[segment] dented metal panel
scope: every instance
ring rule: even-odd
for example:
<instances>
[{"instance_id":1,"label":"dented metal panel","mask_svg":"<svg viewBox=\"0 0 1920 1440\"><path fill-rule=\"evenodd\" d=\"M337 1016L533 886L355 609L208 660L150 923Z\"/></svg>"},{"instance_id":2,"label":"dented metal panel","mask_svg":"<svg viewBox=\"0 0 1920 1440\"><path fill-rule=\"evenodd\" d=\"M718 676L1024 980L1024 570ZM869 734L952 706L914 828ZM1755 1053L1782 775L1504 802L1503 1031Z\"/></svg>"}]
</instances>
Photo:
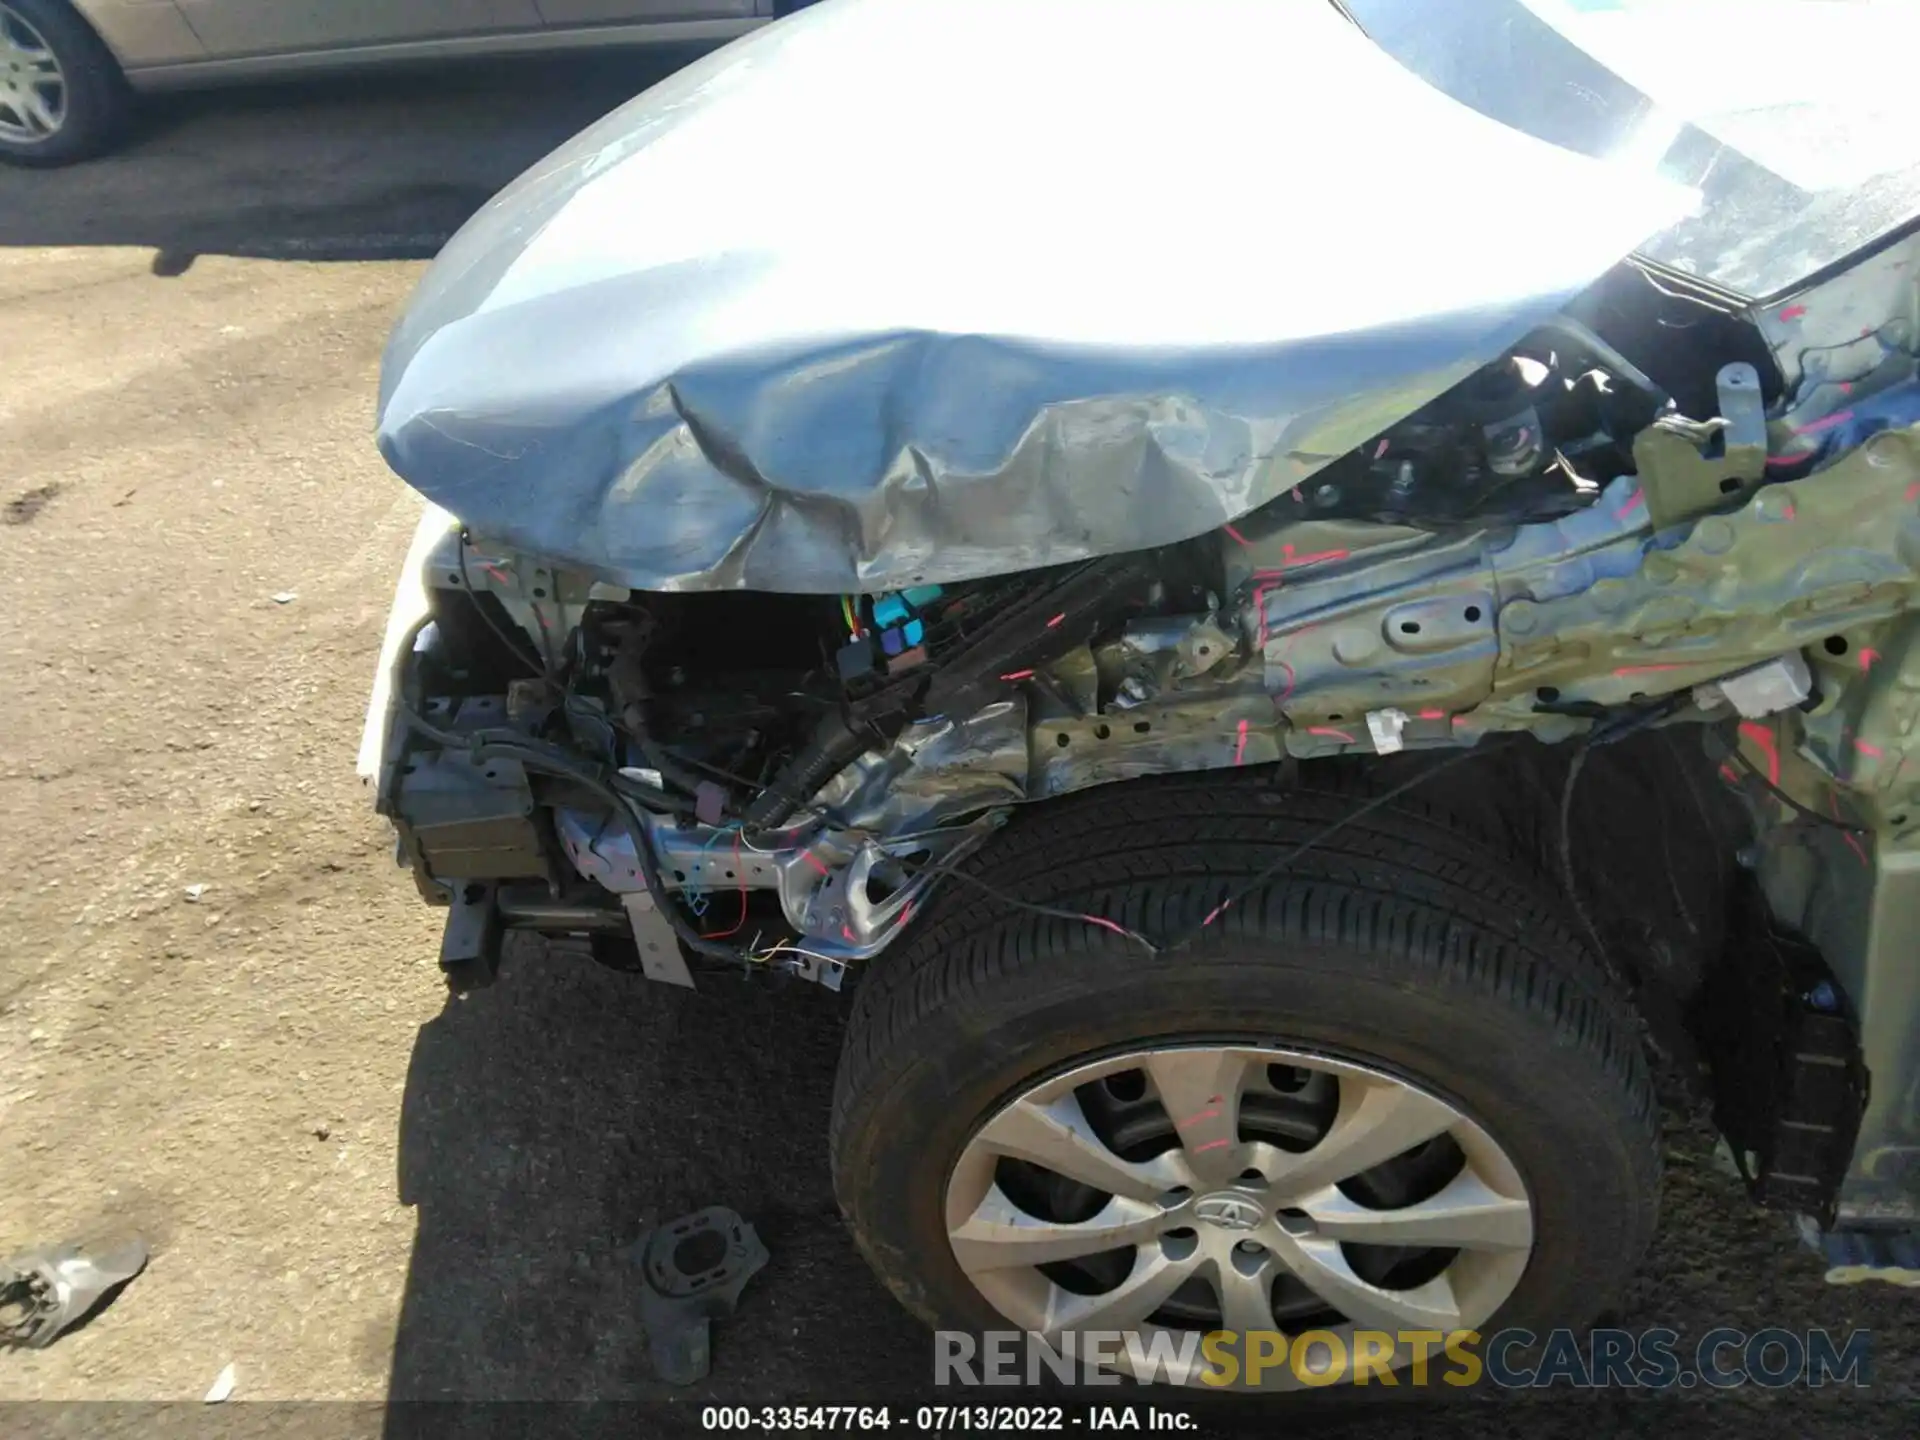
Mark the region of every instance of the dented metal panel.
<instances>
[{"instance_id":1,"label":"dented metal panel","mask_svg":"<svg viewBox=\"0 0 1920 1440\"><path fill-rule=\"evenodd\" d=\"M448 245L393 339L382 384L380 445L401 476L487 536L640 588L859 592L998 574L1187 539L1259 507L1498 355L1648 235L1690 211L1692 191L1521 134L1446 97L1380 51L1330 5L1249 0L830 0L690 67L557 151L487 207ZM1503 206L1470 203L1516 175L1533 214L1579 214L1547 243Z\"/></svg>"}]
</instances>

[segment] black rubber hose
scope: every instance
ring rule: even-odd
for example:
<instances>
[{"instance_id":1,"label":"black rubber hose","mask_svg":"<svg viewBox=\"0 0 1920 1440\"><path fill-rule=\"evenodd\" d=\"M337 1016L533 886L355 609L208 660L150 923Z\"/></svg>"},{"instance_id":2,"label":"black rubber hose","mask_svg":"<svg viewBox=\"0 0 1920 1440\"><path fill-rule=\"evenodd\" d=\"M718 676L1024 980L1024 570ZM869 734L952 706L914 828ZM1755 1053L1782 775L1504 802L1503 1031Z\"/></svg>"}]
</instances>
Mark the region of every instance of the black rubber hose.
<instances>
[{"instance_id":1,"label":"black rubber hose","mask_svg":"<svg viewBox=\"0 0 1920 1440\"><path fill-rule=\"evenodd\" d=\"M741 950L706 939L682 915L677 905L667 896L651 840L644 825L621 795L601 776L596 767L566 761L534 751L520 741L493 741L473 747L476 759L495 757L516 759L525 766L572 779L599 793L611 806L632 840L643 876L662 914L682 942L698 953L734 961L741 960Z\"/></svg>"},{"instance_id":2,"label":"black rubber hose","mask_svg":"<svg viewBox=\"0 0 1920 1440\"><path fill-rule=\"evenodd\" d=\"M866 751L871 741L863 731L856 730L843 712L836 708L823 715L807 745L790 759L768 787L745 809L744 828L752 833L779 828L801 808L804 798L812 795L827 781Z\"/></svg>"}]
</instances>

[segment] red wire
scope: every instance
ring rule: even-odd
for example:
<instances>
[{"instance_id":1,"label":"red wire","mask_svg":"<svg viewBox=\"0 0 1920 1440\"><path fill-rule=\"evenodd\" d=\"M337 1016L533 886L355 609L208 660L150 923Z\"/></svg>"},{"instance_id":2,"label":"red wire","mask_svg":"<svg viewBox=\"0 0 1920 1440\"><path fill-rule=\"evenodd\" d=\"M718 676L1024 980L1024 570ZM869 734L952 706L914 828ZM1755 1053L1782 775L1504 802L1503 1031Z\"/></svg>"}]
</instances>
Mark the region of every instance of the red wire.
<instances>
[{"instance_id":1,"label":"red wire","mask_svg":"<svg viewBox=\"0 0 1920 1440\"><path fill-rule=\"evenodd\" d=\"M733 854L735 861L735 873L739 880L740 912L735 924L727 930L716 932L702 932L702 938L715 939L731 937L741 930L747 918L748 900L748 889L741 861L741 850L740 831L736 829L733 836Z\"/></svg>"}]
</instances>

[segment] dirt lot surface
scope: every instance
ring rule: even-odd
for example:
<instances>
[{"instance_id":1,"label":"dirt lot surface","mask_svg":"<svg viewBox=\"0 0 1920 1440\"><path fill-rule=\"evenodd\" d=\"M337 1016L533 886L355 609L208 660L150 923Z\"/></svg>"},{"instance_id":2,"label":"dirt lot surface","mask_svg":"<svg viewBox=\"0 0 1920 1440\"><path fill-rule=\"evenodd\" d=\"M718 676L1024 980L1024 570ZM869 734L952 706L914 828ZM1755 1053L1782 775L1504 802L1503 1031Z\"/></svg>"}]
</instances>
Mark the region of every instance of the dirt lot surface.
<instances>
[{"instance_id":1,"label":"dirt lot surface","mask_svg":"<svg viewBox=\"0 0 1920 1440\"><path fill-rule=\"evenodd\" d=\"M723 987L695 996L659 990L532 947L512 952L501 985L449 1009L434 965L437 917L417 903L351 771L367 681L416 505L369 443L379 353L389 324L445 234L521 166L658 73L659 61L620 60L504 75L498 71L173 101L127 154L63 174L0 173L0 670L6 694L0 804L0 1249L131 1227L154 1245L153 1264L100 1320L43 1353L0 1355L0 1400L197 1400L231 1363L237 1399L647 1399L627 1434L711 1400L934 1398L926 1340L871 1280L837 1225L823 1136L843 1000L808 988ZM1633 1409L1630 1419L1707 1435L1904 1431L1917 1375L1913 1310L1898 1291L1829 1287L1783 1221L1744 1210L1693 1121L1675 1120L1662 1240L1636 1282L1623 1324L1874 1329L1873 1389L1865 1395L1682 1397ZM713 1379L664 1411L644 1366L625 1245L649 1223L716 1201L755 1219L775 1258L719 1335ZM1328 1431L1582 1434L1596 1412L1563 1390L1545 1402L1322 1413Z\"/></svg>"}]
</instances>

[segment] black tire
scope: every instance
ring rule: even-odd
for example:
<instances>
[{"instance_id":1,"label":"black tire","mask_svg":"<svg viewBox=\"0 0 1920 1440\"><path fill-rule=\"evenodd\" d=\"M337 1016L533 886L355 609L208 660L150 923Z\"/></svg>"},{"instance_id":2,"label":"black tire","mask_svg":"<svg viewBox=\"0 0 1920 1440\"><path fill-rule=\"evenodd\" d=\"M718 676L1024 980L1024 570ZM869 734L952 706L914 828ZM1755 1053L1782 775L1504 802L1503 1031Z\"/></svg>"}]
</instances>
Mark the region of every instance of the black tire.
<instances>
[{"instance_id":1,"label":"black tire","mask_svg":"<svg viewBox=\"0 0 1920 1440\"><path fill-rule=\"evenodd\" d=\"M90 158L110 148L122 135L131 112L131 94L120 66L90 26L63 0L0 0L0 24L4 24L7 9L31 26L54 56L64 79L65 111L58 128L45 138L32 141L9 137L0 129L0 160L31 167L57 167Z\"/></svg>"},{"instance_id":2,"label":"black tire","mask_svg":"<svg viewBox=\"0 0 1920 1440\"><path fill-rule=\"evenodd\" d=\"M1021 913L973 886L951 886L902 953L878 961L857 995L838 1075L831 1139L836 1195L861 1251L898 1300L935 1328L1005 1328L954 1261L942 1219L942 1195L959 1151L999 1105L1035 1082L1097 1057L1164 1040L1230 1040L1323 1053L1394 1073L1444 1097L1489 1132L1519 1168L1535 1210L1533 1259L1495 1321L1538 1329L1590 1320L1614 1300L1653 1235L1659 1175L1657 1105L1635 1017L1610 978L1582 946L1552 892L1527 866L1422 806L1400 803L1357 820L1179 952L1154 954L1093 926ZM1352 811L1360 796L1349 786L1300 790L1242 771L1236 777L1137 783L1089 793L1024 816L974 862L973 874L1021 900L1102 914L1154 938L1177 935L1286 849Z\"/></svg>"}]
</instances>

